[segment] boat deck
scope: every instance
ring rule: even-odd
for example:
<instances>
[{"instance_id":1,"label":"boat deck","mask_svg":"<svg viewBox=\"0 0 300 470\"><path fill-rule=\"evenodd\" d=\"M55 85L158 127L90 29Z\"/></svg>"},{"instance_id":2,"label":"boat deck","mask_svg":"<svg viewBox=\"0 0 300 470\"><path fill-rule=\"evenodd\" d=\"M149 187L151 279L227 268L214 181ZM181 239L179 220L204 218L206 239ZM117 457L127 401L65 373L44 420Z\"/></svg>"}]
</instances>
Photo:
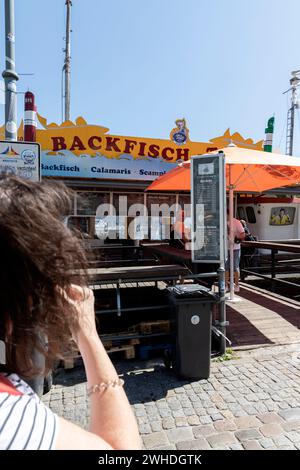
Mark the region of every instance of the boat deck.
<instances>
[{"instance_id":1,"label":"boat deck","mask_svg":"<svg viewBox=\"0 0 300 470\"><path fill-rule=\"evenodd\" d=\"M235 302L231 302L227 301L227 318L230 324L227 330L227 336L232 342L233 349L245 349L265 346L289 344L300 342L300 302L286 298L258 288L241 283L241 290L239 294L239 301Z\"/></svg>"}]
</instances>

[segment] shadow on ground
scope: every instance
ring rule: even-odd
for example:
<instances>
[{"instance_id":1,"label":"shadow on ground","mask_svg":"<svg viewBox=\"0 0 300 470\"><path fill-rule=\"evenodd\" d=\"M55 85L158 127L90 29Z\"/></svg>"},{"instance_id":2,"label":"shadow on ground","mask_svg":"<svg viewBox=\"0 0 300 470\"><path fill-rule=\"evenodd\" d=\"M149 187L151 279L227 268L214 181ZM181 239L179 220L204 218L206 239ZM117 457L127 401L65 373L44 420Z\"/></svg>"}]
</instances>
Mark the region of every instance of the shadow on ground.
<instances>
[{"instance_id":1,"label":"shadow on ground","mask_svg":"<svg viewBox=\"0 0 300 470\"><path fill-rule=\"evenodd\" d=\"M168 391L175 388L182 387L193 382L189 380L180 380L175 374L172 369L167 369L160 359L153 359L148 361L119 361L114 364L119 374L124 377L125 383L125 389L129 400L131 404L146 403L144 402L155 401L162 398L166 398ZM83 365L79 365L72 370L57 369L54 379L54 384L66 387L75 385L81 383L86 382L86 377Z\"/></svg>"}]
</instances>

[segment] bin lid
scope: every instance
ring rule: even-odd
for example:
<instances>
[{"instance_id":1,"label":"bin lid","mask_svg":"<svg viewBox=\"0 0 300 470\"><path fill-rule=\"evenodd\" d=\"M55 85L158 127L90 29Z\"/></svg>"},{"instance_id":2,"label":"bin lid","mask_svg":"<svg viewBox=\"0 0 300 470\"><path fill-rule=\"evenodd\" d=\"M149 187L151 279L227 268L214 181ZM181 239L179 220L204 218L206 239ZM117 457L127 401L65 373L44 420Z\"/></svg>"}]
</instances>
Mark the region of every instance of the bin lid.
<instances>
[{"instance_id":1,"label":"bin lid","mask_svg":"<svg viewBox=\"0 0 300 470\"><path fill-rule=\"evenodd\" d=\"M176 297L186 298L195 297L207 298L211 298L215 299L216 297L214 293L204 286L197 284L179 284L174 286L170 287L167 288L169 292L173 293Z\"/></svg>"}]
</instances>

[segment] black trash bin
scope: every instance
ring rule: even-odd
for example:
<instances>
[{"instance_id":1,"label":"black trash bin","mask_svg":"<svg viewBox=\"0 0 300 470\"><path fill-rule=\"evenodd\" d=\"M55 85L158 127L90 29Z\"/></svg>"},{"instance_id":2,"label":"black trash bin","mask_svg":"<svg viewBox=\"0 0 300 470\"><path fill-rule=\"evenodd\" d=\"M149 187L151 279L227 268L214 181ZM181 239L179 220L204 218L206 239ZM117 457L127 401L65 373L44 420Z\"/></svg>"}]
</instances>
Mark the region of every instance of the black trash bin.
<instances>
[{"instance_id":1,"label":"black trash bin","mask_svg":"<svg viewBox=\"0 0 300 470\"><path fill-rule=\"evenodd\" d=\"M177 375L182 378L195 379L207 379L210 374L211 348L211 337L212 309L213 305L217 300L214 294L204 287L199 285L192 284L188 285L175 285L168 288L169 299L171 306L171 312L175 347L173 351L172 363Z\"/></svg>"}]
</instances>

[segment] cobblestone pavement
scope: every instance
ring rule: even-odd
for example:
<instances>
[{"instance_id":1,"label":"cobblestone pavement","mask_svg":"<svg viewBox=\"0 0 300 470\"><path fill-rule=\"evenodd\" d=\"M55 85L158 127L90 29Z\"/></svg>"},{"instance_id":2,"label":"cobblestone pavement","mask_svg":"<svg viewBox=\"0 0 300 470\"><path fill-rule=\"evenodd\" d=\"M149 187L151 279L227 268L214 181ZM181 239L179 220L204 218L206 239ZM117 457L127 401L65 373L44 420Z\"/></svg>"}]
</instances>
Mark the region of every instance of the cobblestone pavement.
<instances>
[{"instance_id":1,"label":"cobblestone pavement","mask_svg":"<svg viewBox=\"0 0 300 470\"><path fill-rule=\"evenodd\" d=\"M119 362L117 366L118 372L124 375L127 393L136 415L146 449L179 449L183 450L196 449L300 449L300 343L292 345L262 348L249 351L238 352L239 358L224 362L213 362L210 379L191 382L178 380L171 371L167 370L159 360ZM55 379L55 384L49 393L43 396L43 400L55 412L87 428L89 413L84 371L80 367L70 371L59 371Z\"/></svg>"}]
</instances>

